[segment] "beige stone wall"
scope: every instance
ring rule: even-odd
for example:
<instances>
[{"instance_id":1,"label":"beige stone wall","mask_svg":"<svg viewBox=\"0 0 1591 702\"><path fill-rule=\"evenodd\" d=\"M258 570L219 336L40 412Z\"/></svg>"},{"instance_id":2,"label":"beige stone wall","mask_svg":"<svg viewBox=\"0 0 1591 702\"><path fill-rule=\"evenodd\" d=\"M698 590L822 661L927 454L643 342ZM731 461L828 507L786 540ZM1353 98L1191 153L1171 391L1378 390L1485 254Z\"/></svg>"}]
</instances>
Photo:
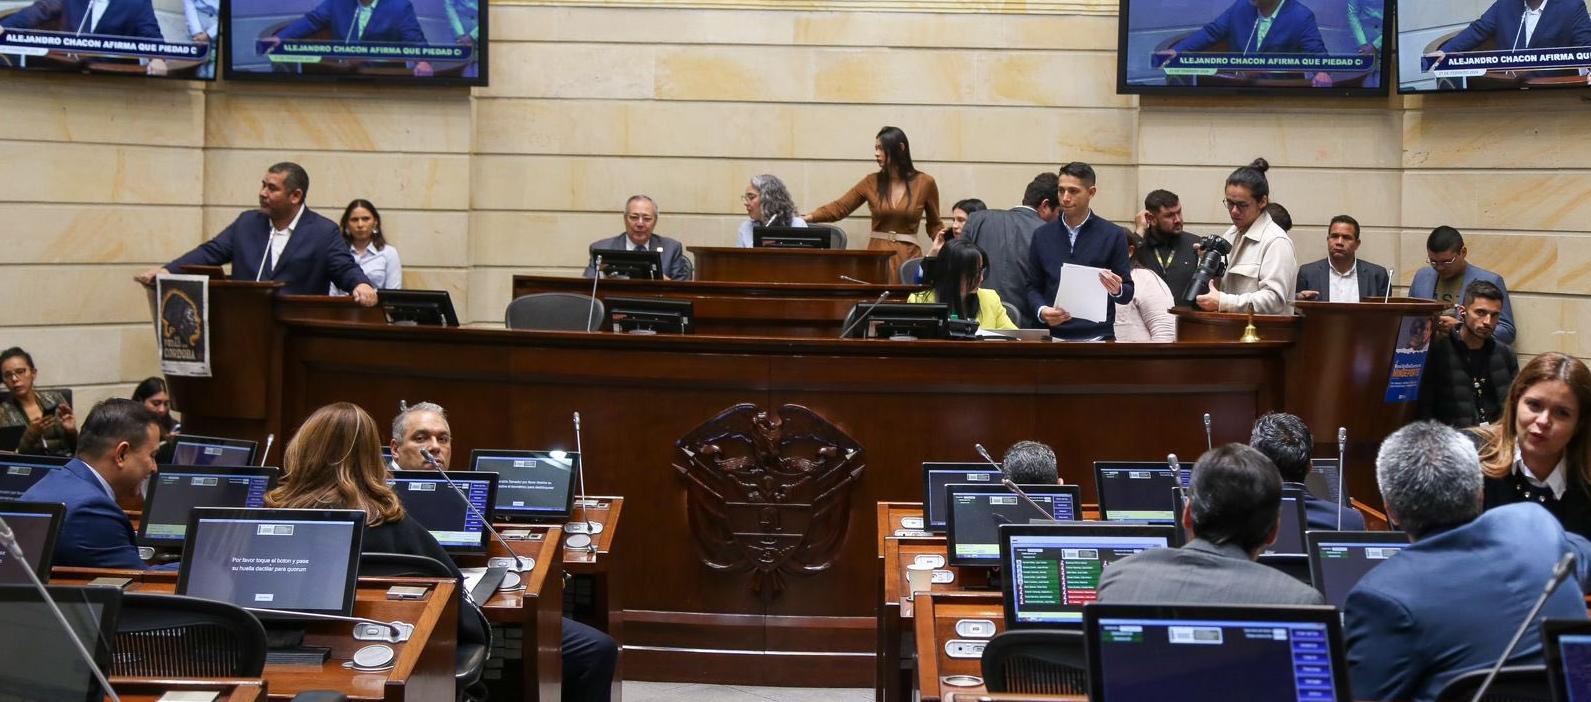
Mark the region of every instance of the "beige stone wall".
<instances>
[{"instance_id":1,"label":"beige stone wall","mask_svg":"<svg viewBox=\"0 0 1591 702\"><path fill-rule=\"evenodd\" d=\"M403 254L410 287L448 288L471 323L499 324L514 272L578 273L589 241L619 232L618 209L628 194L646 192L662 203L661 232L693 244L730 244L742 215L739 197L749 176L767 171L785 178L803 211L832 200L871 169L871 135L885 123L907 130L920 168L938 178L944 205L969 195L1009 207L1033 174L1074 158L1095 163L1101 175L1098 212L1126 222L1148 189L1165 187L1182 194L1192 231L1224 229L1220 184L1232 167L1260 154L1272 160L1274 197L1292 211L1301 260L1323 256L1325 223L1337 212L1350 212L1365 224L1364 256L1397 268L1404 285L1423 260L1422 239L1431 226L1450 223L1471 235L1473 260L1505 274L1514 292L1525 354L1560 348L1589 357L1575 331L1591 314L1587 232L1591 124L1576 93L1348 100L1139 98L1114 95L1115 22L1112 1L939 3L934 0L626 1L562 0L493 5L492 87L472 91L224 83L202 84L0 72L0 160L14 176L0 181L0 295L0 345L21 344L37 354L44 383L72 385L87 402L128 387L157 369L143 294L127 277L204 240L253 203L260 172L278 159L300 160L312 174L311 206L334 218L352 197L368 197L383 208L388 236ZM855 246L865 245L865 208L845 223Z\"/></svg>"}]
</instances>

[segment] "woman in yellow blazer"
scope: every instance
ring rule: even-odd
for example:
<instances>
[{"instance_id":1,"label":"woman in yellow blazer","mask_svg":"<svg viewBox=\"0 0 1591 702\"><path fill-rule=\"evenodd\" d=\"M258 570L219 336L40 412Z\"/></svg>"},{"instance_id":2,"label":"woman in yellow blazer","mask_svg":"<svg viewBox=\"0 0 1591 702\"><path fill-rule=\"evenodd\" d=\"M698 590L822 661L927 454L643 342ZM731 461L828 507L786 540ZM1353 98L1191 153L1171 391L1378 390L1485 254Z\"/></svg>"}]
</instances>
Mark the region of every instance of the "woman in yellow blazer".
<instances>
[{"instance_id":1,"label":"woman in yellow blazer","mask_svg":"<svg viewBox=\"0 0 1591 702\"><path fill-rule=\"evenodd\" d=\"M951 318L978 321L981 329L996 330L1014 330L1019 328L1010 318L997 291L981 288L988 262L987 254L975 244L963 239L953 239L941 249L938 257L933 289L911 294L907 301L911 303L934 303L943 301L948 305Z\"/></svg>"}]
</instances>

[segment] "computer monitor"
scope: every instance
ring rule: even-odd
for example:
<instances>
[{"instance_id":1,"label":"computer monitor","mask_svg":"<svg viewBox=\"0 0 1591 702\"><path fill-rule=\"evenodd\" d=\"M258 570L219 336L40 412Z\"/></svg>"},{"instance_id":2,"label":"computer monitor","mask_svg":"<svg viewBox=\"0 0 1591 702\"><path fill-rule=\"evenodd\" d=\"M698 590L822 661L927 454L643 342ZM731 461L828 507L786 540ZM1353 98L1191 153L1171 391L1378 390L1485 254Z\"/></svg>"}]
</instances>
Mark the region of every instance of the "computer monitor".
<instances>
[{"instance_id":1,"label":"computer monitor","mask_svg":"<svg viewBox=\"0 0 1591 702\"><path fill-rule=\"evenodd\" d=\"M1313 530L1305 532L1305 540L1310 566L1312 585L1324 595L1328 604L1341 608L1345 605L1348 594L1364 575L1411 544L1406 534L1398 531L1324 531Z\"/></svg>"},{"instance_id":2,"label":"computer monitor","mask_svg":"<svg viewBox=\"0 0 1591 702\"><path fill-rule=\"evenodd\" d=\"M358 510L196 508L191 511L176 593L227 602L243 607L348 616L352 613L366 514Z\"/></svg>"},{"instance_id":3,"label":"computer monitor","mask_svg":"<svg viewBox=\"0 0 1591 702\"><path fill-rule=\"evenodd\" d=\"M280 471L272 467L164 466L149 479L138 534L139 543L148 546L177 548L183 543L191 512L196 507L265 508L265 494L276 486Z\"/></svg>"},{"instance_id":4,"label":"computer monitor","mask_svg":"<svg viewBox=\"0 0 1591 702\"><path fill-rule=\"evenodd\" d=\"M1279 515L1279 527L1277 540L1265 550L1266 554L1304 555L1306 551L1304 541L1304 533L1306 525L1303 491L1296 488L1283 487Z\"/></svg>"},{"instance_id":5,"label":"computer monitor","mask_svg":"<svg viewBox=\"0 0 1591 702\"><path fill-rule=\"evenodd\" d=\"M661 260L661 251L639 251L620 249L591 249L590 254L590 261L597 266L599 274L604 278L650 280L660 280L664 277Z\"/></svg>"},{"instance_id":6,"label":"computer monitor","mask_svg":"<svg viewBox=\"0 0 1591 702\"><path fill-rule=\"evenodd\" d=\"M985 462L924 462L922 466L923 472L923 484L922 501L925 530L936 533L944 533L947 525L947 495L945 487L951 483L1000 484L1003 472L997 467Z\"/></svg>"},{"instance_id":7,"label":"computer monitor","mask_svg":"<svg viewBox=\"0 0 1591 702\"><path fill-rule=\"evenodd\" d=\"M606 326L614 332L642 333L646 334L663 333L687 334L693 332L693 303L688 300L676 300L661 298L640 298L608 297L603 301L606 308Z\"/></svg>"},{"instance_id":8,"label":"computer monitor","mask_svg":"<svg viewBox=\"0 0 1591 702\"><path fill-rule=\"evenodd\" d=\"M957 566L996 566L1001 563L998 527L1003 524L1027 524L1034 520L1076 521L1080 518L1081 508L1080 488L1075 485L1024 485L1018 486L1045 511L1041 513L1002 484L973 484L953 483L946 486L947 502L947 548L950 564Z\"/></svg>"},{"instance_id":9,"label":"computer monitor","mask_svg":"<svg viewBox=\"0 0 1591 702\"><path fill-rule=\"evenodd\" d=\"M426 528L447 551L461 553L483 553L487 550L489 534L479 514L490 521L500 476L492 472L450 471L446 474L459 489L455 490L436 472L430 470L414 471L390 471L387 481L398 495L410 517Z\"/></svg>"},{"instance_id":10,"label":"computer monitor","mask_svg":"<svg viewBox=\"0 0 1591 702\"><path fill-rule=\"evenodd\" d=\"M41 582L49 582L55 542L66 511L63 504L13 501L0 503L0 518L10 527L29 566ZM32 583L24 571L24 565L13 557L9 550L0 548L0 585L25 584Z\"/></svg>"},{"instance_id":11,"label":"computer monitor","mask_svg":"<svg viewBox=\"0 0 1591 702\"><path fill-rule=\"evenodd\" d=\"M456 327L460 325L450 294L444 290L382 290L379 294L379 301L388 323L392 325L411 326L435 326Z\"/></svg>"},{"instance_id":12,"label":"computer monitor","mask_svg":"<svg viewBox=\"0 0 1591 702\"><path fill-rule=\"evenodd\" d=\"M1544 655L1553 702L1591 702L1591 622L1584 619L1545 619L1542 624Z\"/></svg>"},{"instance_id":13,"label":"computer monitor","mask_svg":"<svg viewBox=\"0 0 1591 702\"><path fill-rule=\"evenodd\" d=\"M18 454L0 454L0 501L9 500L19 500L24 493L47 475L50 470L64 466L70 459L63 457L24 455Z\"/></svg>"},{"instance_id":14,"label":"computer monitor","mask_svg":"<svg viewBox=\"0 0 1591 702\"><path fill-rule=\"evenodd\" d=\"M863 303L856 304L847 316L843 328L847 338L881 338L899 340L924 339L944 339L949 337L949 306L941 303Z\"/></svg>"},{"instance_id":15,"label":"computer monitor","mask_svg":"<svg viewBox=\"0 0 1591 702\"><path fill-rule=\"evenodd\" d=\"M1168 525L1133 525L1084 522L1080 523L1005 525L999 526L1000 560L1006 571L1002 583L1006 628L1051 628L1081 625L1083 607L1095 601L1102 571L1116 561L1144 550L1171 547L1174 528Z\"/></svg>"},{"instance_id":16,"label":"computer monitor","mask_svg":"<svg viewBox=\"0 0 1591 702\"><path fill-rule=\"evenodd\" d=\"M182 434L172 438L166 447L162 449L159 459L160 465L195 466L223 466L232 467L251 466L255 462L257 445L254 441Z\"/></svg>"},{"instance_id":17,"label":"computer monitor","mask_svg":"<svg viewBox=\"0 0 1591 702\"><path fill-rule=\"evenodd\" d=\"M30 585L0 585L0 699L33 702L104 702L105 693L52 612L42 601L37 589ZM86 587L54 585L47 588L49 595L90 653L99 669L108 675L111 667L111 649L122 598L122 590L112 587Z\"/></svg>"},{"instance_id":18,"label":"computer monitor","mask_svg":"<svg viewBox=\"0 0 1591 702\"><path fill-rule=\"evenodd\" d=\"M563 521L569 519L573 508L575 476L580 463L580 453L554 450L530 451L475 449L471 455L471 470L497 473L499 477L494 511L498 518L544 521Z\"/></svg>"},{"instance_id":19,"label":"computer monitor","mask_svg":"<svg viewBox=\"0 0 1591 702\"><path fill-rule=\"evenodd\" d=\"M823 249L831 249L831 238L827 230L817 228L754 226L752 231L753 247Z\"/></svg>"},{"instance_id":20,"label":"computer monitor","mask_svg":"<svg viewBox=\"0 0 1591 702\"><path fill-rule=\"evenodd\" d=\"M1184 605L1093 605L1084 609L1084 635L1090 669L1089 702L1136 702L1144 700L1178 700L1184 702L1225 702L1236 697L1257 700L1315 700L1345 702L1352 700L1338 611L1326 606L1295 607Z\"/></svg>"},{"instance_id":21,"label":"computer monitor","mask_svg":"<svg viewBox=\"0 0 1591 702\"><path fill-rule=\"evenodd\" d=\"M1101 516L1107 521L1130 520L1169 524L1175 523L1177 516L1173 514L1172 488L1179 485L1187 488L1193 464L1180 462L1180 476L1174 476L1167 462L1095 461L1094 465Z\"/></svg>"},{"instance_id":22,"label":"computer monitor","mask_svg":"<svg viewBox=\"0 0 1591 702\"><path fill-rule=\"evenodd\" d=\"M1313 458L1311 462L1311 469L1305 480L1305 486L1311 494L1334 503L1338 502L1339 477L1338 462L1336 458ZM1341 487L1343 492L1351 494L1346 483L1342 482Z\"/></svg>"}]
</instances>

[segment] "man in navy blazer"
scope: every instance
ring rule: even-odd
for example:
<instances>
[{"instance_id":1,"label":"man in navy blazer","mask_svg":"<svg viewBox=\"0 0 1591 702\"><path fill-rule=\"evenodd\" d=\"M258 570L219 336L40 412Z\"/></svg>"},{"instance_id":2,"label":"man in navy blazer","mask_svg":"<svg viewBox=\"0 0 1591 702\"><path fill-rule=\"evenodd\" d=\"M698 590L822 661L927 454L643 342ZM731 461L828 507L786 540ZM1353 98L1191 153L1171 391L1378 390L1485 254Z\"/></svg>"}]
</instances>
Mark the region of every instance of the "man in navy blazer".
<instances>
[{"instance_id":1,"label":"man in navy blazer","mask_svg":"<svg viewBox=\"0 0 1591 702\"><path fill-rule=\"evenodd\" d=\"M1377 477L1390 519L1408 533L1413 544L1368 572L1348 594L1344 610L1346 640L1354 699L1429 701L1460 674L1489 668L1502 653L1565 553L1577 556L1572 582L1561 586L1529 625L1508 666L1542 663L1541 618L1587 619L1583 591L1591 582L1591 542L1564 530L1553 514L1534 502L1511 504L1482 513L1483 476L1474 444L1456 429L1434 422L1419 422L1402 428L1383 441L1376 459Z\"/></svg>"},{"instance_id":2,"label":"man in navy blazer","mask_svg":"<svg viewBox=\"0 0 1591 702\"><path fill-rule=\"evenodd\" d=\"M160 443L158 417L139 402L120 398L103 401L93 408L79 431L77 456L62 468L53 470L23 494L21 500L65 504L66 512L55 547L54 564L64 566L131 569L147 568L139 556L131 523L116 499L136 495L144 481L157 470L155 456Z\"/></svg>"},{"instance_id":3,"label":"man in navy blazer","mask_svg":"<svg viewBox=\"0 0 1591 702\"><path fill-rule=\"evenodd\" d=\"M311 36L323 30L329 31L331 40L353 42L387 42L425 45L427 41L410 0L324 0L320 5L302 17L289 24L275 35L280 39L296 39ZM361 11L369 13L369 18L361 28L356 21Z\"/></svg>"},{"instance_id":4,"label":"man in navy blazer","mask_svg":"<svg viewBox=\"0 0 1591 702\"><path fill-rule=\"evenodd\" d=\"M86 34L141 38L163 41L163 36L150 0L110 0L96 22L90 11L91 0L41 0L0 21L0 27L23 29L57 29L47 24L61 18L60 31L76 34Z\"/></svg>"},{"instance_id":5,"label":"man in navy blazer","mask_svg":"<svg viewBox=\"0 0 1591 702\"><path fill-rule=\"evenodd\" d=\"M1457 315L1457 307L1461 305L1464 292L1473 281L1482 280L1495 284L1504 296L1502 313L1493 333L1493 338L1510 347L1514 346L1517 332L1507 289L1502 276L1467 262L1467 248L1459 231L1449 226L1438 226L1428 237L1426 246L1430 267L1423 267L1416 272L1409 290L1409 297L1438 300L1449 306L1438 319L1441 333L1451 332L1463 324Z\"/></svg>"},{"instance_id":6,"label":"man in navy blazer","mask_svg":"<svg viewBox=\"0 0 1591 702\"><path fill-rule=\"evenodd\" d=\"M590 262L583 273L584 277L591 278L597 275L595 256L599 251L613 250L630 251L651 251L659 253L662 268L661 275L668 280L691 280L694 274L693 264L684 254L684 248L678 241L656 234L654 230L660 216L656 202L646 195L634 195L627 200L624 218L627 231L619 235L599 240L590 245L588 253Z\"/></svg>"},{"instance_id":7,"label":"man in navy blazer","mask_svg":"<svg viewBox=\"0 0 1591 702\"><path fill-rule=\"evenodd\" d=\"M1496 0L1486 12L1455 37L1444 43L1436 55L1474 50L1488 40L1492 41L1496 50L1526 49L1591 46L1591 17L1583 0ZM1539 13L1532 28L1530 22L1526 21L1527 13Z\"/></svg>"},{"instance_id":8,"label":"man in navy blazer","mask_svg":"<svg viewBox=\"0 0 1591 702\"><path fill-rule=\"evenodd\" d=\"M1360 243L1360 226L1356 219L1346 214L1333 217L1328 229L1328 257L1300 266L1295 287L1297 299L1333 302L1360 302L1387 295L1390 273L1384 267L1356 258ZM1334 294L1333 287L1338 287L1339 294Z\"/></svg>"},{"instance_id":9,"label":"man in navy blazer","mask_svg":"<svg viewBox=\"0 0 1591 702\"><path fill-rule=\"evenodd\" d=\"M1029 249L1030 269L1034 275L1028 280L1027 301L1042 324L1050 328L1052 337L1069 340L1114 339L1114 317L1117 305L1131 302L1134 291L1127 248L1127 231L1092 212L1089 205L1097 191L1095 171L1088 164L1072 161L1059 170L1060 217L1034 231ZM1065 263L1105 269L1098 276L1110 297L1106 304L1106 319L1102 321L1076 319L1066 310L1053 307L1062 269Z\"/></svg>"},{"instance_id":10,"label":"man in navy blazer","mask_svg":"<svg viewBox=\"0 0 1591 702\"><path fill-rule=\"evenodd\" d=\"M1171 48L1169 55L1174 56L1178 53L1203 51L1219 43L1225 43L1227 52L1245 54L1267 53L1324 55L1328 53L1313 12L1299 0L1236 0L1222 14L1196 32L1189 34ZM1312 79L1317 86L1328 87L1333 83L1328 73L1319 72Z\"/></svg>"},{"instance_id":11,"label":"man in navy blazer","mask_svg":"<svg viewBox=\"0 0 1591 702\"><path fill-rule=\"evenodd\" d=\"M1257 419L1251 431L1250 445L1271 460L1276 467L1285 486L1303 491L1306 514L1306 529L1359 531L1367 528L1364 516L1355 508L1345 505L1339 511L1337 503L1312 494L1305 483L1312 469L1311 452L1313 445L1312 433L1300 417L1286 413L1269 413Z\"/></svg>"},{"instance_id":12,"label":"man in navy blazer","mask_svg":"<svg viewBox=\"0 0 1591 702\"><path fill-rule=\"evenodd\" d=\"M350 253L337 224L308 209L304 203L309 185L307 173L297 164L284 162L271 166L262 181L258 210L244 212L221 234L161 268L146 271L134 279L148 286L157 277L190 265L232 265L231 279L244 281L271 280L283 282L282 294L323 295L332 282L341 290L352 290L352 297L363 306L373 306L379 301L376 291Z\"/></svg>"}]
</instances>

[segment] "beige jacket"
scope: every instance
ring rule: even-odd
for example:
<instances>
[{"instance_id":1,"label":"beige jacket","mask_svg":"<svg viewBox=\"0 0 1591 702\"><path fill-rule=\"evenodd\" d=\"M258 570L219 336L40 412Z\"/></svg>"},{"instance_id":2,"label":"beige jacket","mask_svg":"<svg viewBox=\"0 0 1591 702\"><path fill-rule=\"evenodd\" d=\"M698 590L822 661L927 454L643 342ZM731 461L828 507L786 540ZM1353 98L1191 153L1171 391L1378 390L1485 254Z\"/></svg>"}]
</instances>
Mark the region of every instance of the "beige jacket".
<instances>
[{"instance_id":1,"label":"beige jacket","mask_svg":"<svg viewBox=\"0 0 1591 702\"><path fill-rule=\"evenodd\" d=\"M1238 237L1235 226L1228 229L1222 236L1234 245L1229 257L1227 270L1218 287L1221 292L1218 309L1222 312L1246 312L1251 305L1255 314L1290 315L1294 313L1293 302L1298 269L1298 265L1293 245L1287 233L1266 214L1262 213L1243 236Z\"/></svg>"}]
</instances>

